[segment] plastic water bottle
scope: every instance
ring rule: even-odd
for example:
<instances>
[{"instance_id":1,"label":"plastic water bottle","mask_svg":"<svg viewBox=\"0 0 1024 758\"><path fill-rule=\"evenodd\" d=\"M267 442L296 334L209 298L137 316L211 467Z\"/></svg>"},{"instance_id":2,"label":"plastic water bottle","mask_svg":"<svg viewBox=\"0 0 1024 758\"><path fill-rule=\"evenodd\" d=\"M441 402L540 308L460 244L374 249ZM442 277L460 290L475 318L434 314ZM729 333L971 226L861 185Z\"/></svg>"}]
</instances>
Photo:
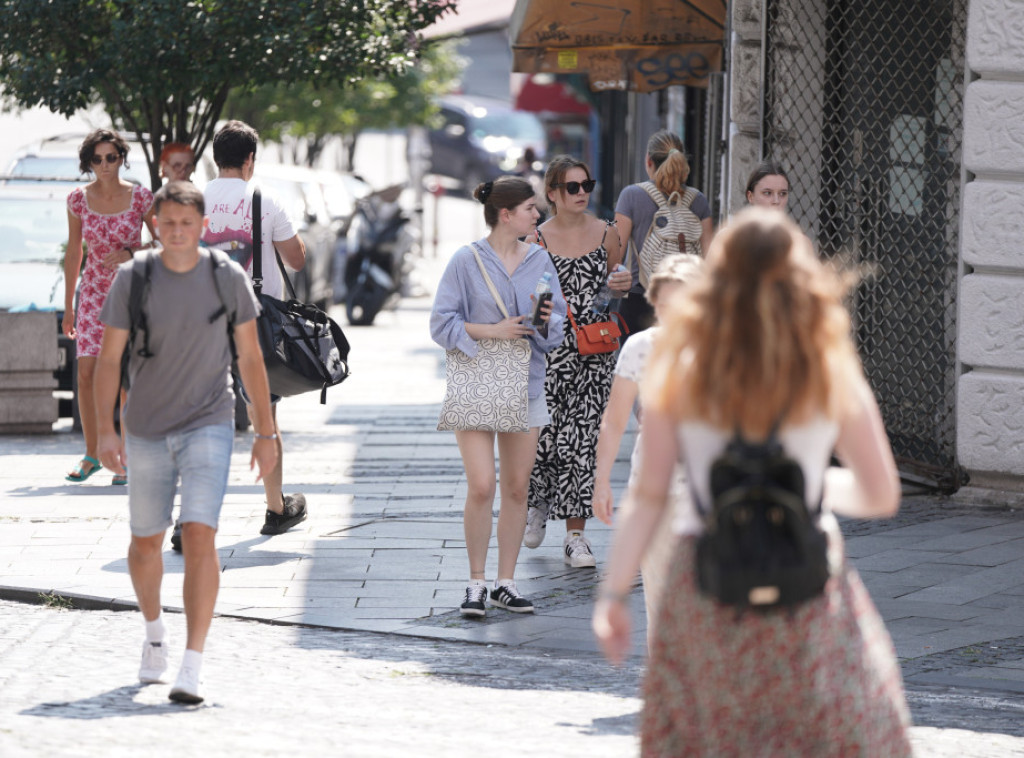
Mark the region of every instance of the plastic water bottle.
<instances>
[{"instance_id":1,"label":"plastic water bottle","mask_svg":"<svg viewBox=\"0 0 1024 758\"><path fill-rule=\"evenodd\" d=\"M612 289L607 280L596 295L591 308L592 312L596 314L604 314L608 311L611 301L620 297L620 293ZM615 268L612 273L618 273L628 271L623 265L619 264Z\"/></svg>"},{"instance_id":2,"label":"plastic water bottle","mask_svg":"<svg viewBox=\"0 0 1024 758\"><path fill-rule=\"evenodd\" d=\"M541 312L542 306L551 300L553 296L551 285L552 273L546 271L542 275L537 285L534 293L535 301L531 319L532 326L540 326L544 323Z\"/></svg>"}]
</instances>

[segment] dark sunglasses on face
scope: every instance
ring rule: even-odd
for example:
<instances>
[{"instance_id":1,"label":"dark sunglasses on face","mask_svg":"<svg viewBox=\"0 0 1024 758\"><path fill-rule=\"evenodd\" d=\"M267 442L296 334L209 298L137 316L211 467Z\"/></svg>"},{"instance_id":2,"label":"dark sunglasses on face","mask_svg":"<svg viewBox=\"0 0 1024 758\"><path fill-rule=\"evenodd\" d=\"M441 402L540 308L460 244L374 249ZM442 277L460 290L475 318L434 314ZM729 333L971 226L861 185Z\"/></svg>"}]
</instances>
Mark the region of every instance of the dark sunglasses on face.
<instances>
[{"instance_id":1,"label":"dark sunglasses on face","mask_svg":"<svg viewBox=\"0 0 1024 758\"><path fill-rule=\"evenodd\" d=\"M106 162L110 164L116 163L121 157L119 153L107 153L105 157ZM92 165L99 165L104 161L104 156L94 154L91 158Z\"/></svg>"},{"instance_id":2,"label":"dark sunglasses on face","mask_svg":"<svg viewBox=\"0 0 1024 758\"><path fill-rule=\"evenodd\" d=\"M589 179L582 182L572 181L561 183L555 183L552 188L564 187L567 193L571 195L577 195L582 187L584 193L589 194L593 191L596 185L596 180Z\"/></svg>"}]
</instances>

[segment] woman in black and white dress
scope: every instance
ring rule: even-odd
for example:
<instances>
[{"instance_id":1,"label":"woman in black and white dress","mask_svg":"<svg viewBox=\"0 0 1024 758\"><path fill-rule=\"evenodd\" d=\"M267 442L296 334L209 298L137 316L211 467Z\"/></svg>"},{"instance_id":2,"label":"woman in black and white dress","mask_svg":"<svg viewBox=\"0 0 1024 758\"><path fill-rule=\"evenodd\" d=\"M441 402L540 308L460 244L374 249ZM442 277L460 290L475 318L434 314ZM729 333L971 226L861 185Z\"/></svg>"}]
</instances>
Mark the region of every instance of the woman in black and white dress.
<instances>
[{"instance_id":1,"label":"woman in black and white dress","mask_svg":"<svg viewBox=\"0 0 1024 758\"><path fill-rule=\"evenodd\" d=\"M584 533L587 520L591 518L598 431L608 398L615 361L615 354L580 355L573 330L567 328L561 345L550 352L547 359L546 395L552 422L541 431L529 492L529 513L524 545L533 549L543 542L548 520L563 520L567 526L563 546L565 562L572 567L593 567L597 564ZM553 158L545 174L545 189L553 216L537 229L537 240L547 249L556 268L563 293L578 325L593 323L608 317L591 311L595 297L606 281L616 290L627 291L631 280L629 272L611 273L623 258L614 222L603 221L586 211L595 183L585 163L564 154Z\"/></svg>"}]
</instances>

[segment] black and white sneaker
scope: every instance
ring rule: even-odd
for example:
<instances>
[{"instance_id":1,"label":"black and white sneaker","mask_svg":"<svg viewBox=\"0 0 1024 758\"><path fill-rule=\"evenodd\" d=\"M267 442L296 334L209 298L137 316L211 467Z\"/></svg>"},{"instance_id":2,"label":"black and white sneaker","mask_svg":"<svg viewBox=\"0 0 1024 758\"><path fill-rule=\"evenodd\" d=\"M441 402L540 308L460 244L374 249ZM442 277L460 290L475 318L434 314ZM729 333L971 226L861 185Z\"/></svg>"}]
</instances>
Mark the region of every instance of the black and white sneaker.
<instances>
[{"instance_id":1,"label":"black and white sneaker","mask_svg":"<svg viewBox=\"0 0 1024 758\"><path fill-rule=\"evenodd\" d=\"M463 616L484 617L486 612L485 601L487 594L487 587L483 584L473 584L466 587L465 598L460 607L460 612Z\"/></svg>"},{"instance_id":2,"label":"black and white sneaker","mask_svg":"<svg viewBox=\"0 0 1024 758\"><path fill-rule=\"evenodd\" d=\"M533 603L520 594L514 582L509 582L506 584L496 585L490 593L490 603L495 606L517 613L532 613L534 609Z\"/></svg>"}]
</instances>

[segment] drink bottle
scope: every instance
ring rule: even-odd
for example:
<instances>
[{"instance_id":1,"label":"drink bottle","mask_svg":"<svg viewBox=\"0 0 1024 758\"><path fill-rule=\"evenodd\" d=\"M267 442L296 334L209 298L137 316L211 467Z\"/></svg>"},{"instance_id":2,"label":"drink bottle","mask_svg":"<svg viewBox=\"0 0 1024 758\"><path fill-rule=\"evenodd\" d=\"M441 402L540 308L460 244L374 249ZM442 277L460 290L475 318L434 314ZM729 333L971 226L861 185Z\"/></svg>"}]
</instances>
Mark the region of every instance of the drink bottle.
<instances>
[{"instance_id":1,"label":"drink bottle","mask_svg":"<svg viewBox=\"0 0 1024 758\"><path fill-rule=\"evenodd\" d=\"M592 312L596 314L605 314L607 311L612 300L617 299L621 294L617 291L612 289L606 281L596 295L591 308ZM612 273L624 272L628 270L623 265L619 264L615 268Z\"/></svg>"}]
</instances>

